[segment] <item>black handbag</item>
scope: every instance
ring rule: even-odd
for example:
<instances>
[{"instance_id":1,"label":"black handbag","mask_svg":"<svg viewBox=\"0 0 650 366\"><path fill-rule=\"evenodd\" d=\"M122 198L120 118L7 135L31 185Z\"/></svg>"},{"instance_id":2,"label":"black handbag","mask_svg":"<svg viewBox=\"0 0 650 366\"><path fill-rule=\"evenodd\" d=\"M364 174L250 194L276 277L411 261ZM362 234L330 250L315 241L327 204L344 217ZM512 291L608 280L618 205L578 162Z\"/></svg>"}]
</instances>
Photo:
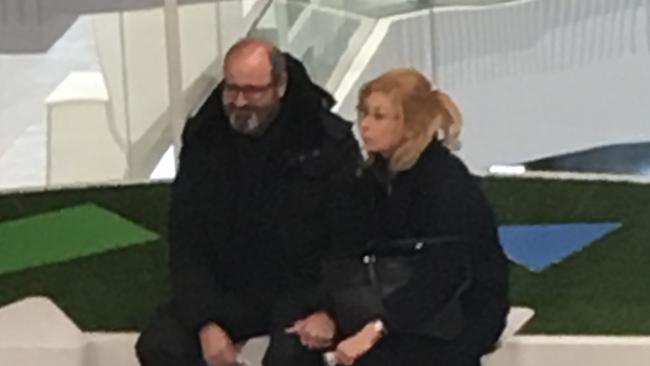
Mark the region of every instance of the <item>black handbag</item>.
<instances>
[{"instance_id":1,"label":"black handbag","mask_svg":"<svg viewBox=\"0 0 650 366\"><path fill-rule=\"evenodd\" d=\"M383 316L386 312L382 300L409 282L420 260L427 260L428 255L439 255L447 245L463 245L463 240L458 237L435 237L372 242L368 244L367 250L360 255L329 260L323 263L323 281L330 295L332 309L340 335L348 336L357 331L372 319ZM439 312L428 317L414 328L396 330L405 333L415 333L443 339L453 339L463 327L463 316L459 298L471 283L470 266L465 262L465 279Z\"/></svg>"}]
</instances>

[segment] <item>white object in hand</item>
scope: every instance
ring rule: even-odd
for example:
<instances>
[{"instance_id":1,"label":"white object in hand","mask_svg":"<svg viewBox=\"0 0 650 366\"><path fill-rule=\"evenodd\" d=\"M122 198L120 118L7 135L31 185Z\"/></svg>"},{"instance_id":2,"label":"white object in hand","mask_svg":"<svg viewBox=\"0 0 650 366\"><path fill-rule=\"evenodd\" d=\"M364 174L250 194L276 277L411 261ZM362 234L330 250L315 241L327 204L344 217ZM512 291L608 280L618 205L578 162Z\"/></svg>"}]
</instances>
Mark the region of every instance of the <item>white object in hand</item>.
<instances>
[{"instance_id":1,"label":"white object in hand","mask_svg":"<svg viewBox=\"0 0 650 366\"><path fill-rule=\"evenodd\" d=\"M323 354L323 358L327 366L336 366L337 364L337 360L334 352L327 352Z\"/></svg>"}]
</instances>

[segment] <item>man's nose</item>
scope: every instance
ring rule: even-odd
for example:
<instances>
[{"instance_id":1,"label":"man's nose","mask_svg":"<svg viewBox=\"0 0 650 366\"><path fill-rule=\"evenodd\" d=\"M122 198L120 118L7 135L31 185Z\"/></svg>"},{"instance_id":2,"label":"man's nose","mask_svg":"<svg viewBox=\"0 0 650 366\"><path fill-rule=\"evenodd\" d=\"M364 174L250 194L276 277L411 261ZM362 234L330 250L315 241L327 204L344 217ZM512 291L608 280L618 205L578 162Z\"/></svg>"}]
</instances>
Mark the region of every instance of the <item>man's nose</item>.
<instances>
[{"instance_id":1,"label":"man's nose","mask_svg":"<svg viewBox=\"0 0 650 366\"><path fill-rule=\"evenodd\" d=\"M247 105L247 101L244 97L242 92L238 92L234 101L235 106L238 107L244 107Z\"/></svg>"}]
</instances>

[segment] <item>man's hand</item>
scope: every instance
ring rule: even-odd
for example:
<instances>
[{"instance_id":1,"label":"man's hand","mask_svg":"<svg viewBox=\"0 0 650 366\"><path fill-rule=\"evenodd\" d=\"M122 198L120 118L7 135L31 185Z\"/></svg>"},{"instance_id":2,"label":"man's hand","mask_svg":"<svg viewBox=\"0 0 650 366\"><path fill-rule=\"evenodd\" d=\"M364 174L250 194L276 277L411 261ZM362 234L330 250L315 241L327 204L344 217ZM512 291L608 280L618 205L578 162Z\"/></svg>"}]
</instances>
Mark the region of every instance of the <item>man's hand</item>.
<instances>
[{"instance_id":1,"label":"man's hand","mask_svg":"<svg viewBox=\"0 0 650 366\"><path fill-rule=\"evenodd\" d=\"M382 336L381 332L377 330L372 322L369 323L356 334L344 340L340 343L338 345L335 352L335 357L338 363L347 366L353 365L359 357L363 356L366 353L377 343Z\"/></svg>"},{"instance_id":2,"label":"man's hand","mask_svg":"<svg viewBox=\"0 0 650 366\"><path fill-rule=\"evenodd\" d=\"M214 323L207 323L200 331L199 335L203 356L208 366L232 366L237 364L237 357L238 353L229 336L220 326Z\"/></svg>"},{"instance_id":3,"label":"man's hand","mask_svg":"<svg viewBox=\"0 0 650 366\"><path fill-rule=\"evenodd\" d=\"M300 339L301 343L305 346L311 349L323 349L332 345L333 339L336 331L336 327L334 322L326 312L322 311L313 314L303 319L296 321L293 326L287 329L287 332L296 334Z\"/></svg>"}]
</instances>

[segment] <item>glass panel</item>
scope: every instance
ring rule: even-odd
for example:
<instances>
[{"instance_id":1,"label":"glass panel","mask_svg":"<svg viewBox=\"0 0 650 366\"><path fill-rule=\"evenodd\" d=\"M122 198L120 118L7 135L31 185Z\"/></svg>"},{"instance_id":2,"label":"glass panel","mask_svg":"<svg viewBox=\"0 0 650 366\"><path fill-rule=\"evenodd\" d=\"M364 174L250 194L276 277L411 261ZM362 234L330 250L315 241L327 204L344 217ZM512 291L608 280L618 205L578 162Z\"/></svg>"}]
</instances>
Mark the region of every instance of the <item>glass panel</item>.
<instances>
[{"instance_id":1,"label":"glass panel","mask_svg":"<svg viewBox=\"0 0 650 366\"><path fill-rule=\"evenodd\" d=\"M270 40L299 59L304 62L313 79L330 91L334 91L341 82L362 45L366 42L369 35L373 30L375 19L335 6L326 2L310 2L304 0L276 1L249 35Z\"/></svg>"}]
</instances>

